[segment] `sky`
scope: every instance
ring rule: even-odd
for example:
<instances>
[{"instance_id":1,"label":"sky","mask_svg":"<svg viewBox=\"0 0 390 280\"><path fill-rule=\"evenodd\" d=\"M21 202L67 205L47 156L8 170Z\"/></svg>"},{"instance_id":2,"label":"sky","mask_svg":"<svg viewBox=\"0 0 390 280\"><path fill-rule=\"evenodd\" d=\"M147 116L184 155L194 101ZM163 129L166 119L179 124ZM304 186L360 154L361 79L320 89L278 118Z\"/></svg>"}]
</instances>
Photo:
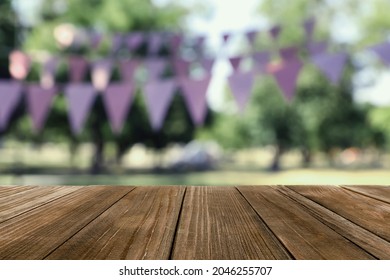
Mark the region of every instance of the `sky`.
<instances>
[{"instance_id":1,"label":"sky","mask_svg":"<svg viewBox=\"0 0 390 280\"><path fill-rule=\"evenodd\" d=\"M221 34L225 32L231 32L234 34L241 34L245 31L251 29L257 29L264 30L268 28L269 24L266 19L259 14L258 9L263 0L175 0L180 3L188 5L203 3L210 7L210 12L205 15L201 16L196 15L189 18L187 22L193 33L206 35L208 44L212 49L217 50L215 54L219 58L213 69L213 79L208 93L209 103L216 109L221 109L223 97L226 85L226 77L233 71L225 57L229 54L225 51L220 52ZM376 105L390 105L390 95L386 93L390 91L390 73L385 71L370 78L376 82L368 86L360 89L355 92L355 100L362 102L369 102ZM335 21L331 23L332 37L339 41L348 41L352 42L358 39L359 35L354 24L348 19L348 15L341 13ZM38 6L41 0L14 0L15 7L21 12L26 23L29 23L34 20L33 12ZM162 5L172 0L152 0L158 5ZM374 76L367 70L368 74L362 73L363 78ZM327 0L337 5L339 1Z\"/></svg>"}]
</instances>

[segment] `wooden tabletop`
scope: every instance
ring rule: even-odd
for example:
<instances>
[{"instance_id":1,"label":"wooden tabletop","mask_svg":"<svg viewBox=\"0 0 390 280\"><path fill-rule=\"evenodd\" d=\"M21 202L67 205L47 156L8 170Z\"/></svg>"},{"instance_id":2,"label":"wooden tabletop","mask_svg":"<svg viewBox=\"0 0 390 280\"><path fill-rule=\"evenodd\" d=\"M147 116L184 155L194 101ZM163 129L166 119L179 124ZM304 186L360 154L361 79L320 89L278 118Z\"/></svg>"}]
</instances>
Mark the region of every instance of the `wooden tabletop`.
<instances>
[{"instance_id":1,"label":"wooden tabletop","mask_svg":"<svg viewBox=\"0 0 390 280\"><path fill-rule=\"evenodd\" d=\"M204 259L390 259L390 187L380 186L268 186L213 187L173 186L149 187L103 186L51 187L35 186L0 186L0 259Z\"/></svg>"}]
</instances>

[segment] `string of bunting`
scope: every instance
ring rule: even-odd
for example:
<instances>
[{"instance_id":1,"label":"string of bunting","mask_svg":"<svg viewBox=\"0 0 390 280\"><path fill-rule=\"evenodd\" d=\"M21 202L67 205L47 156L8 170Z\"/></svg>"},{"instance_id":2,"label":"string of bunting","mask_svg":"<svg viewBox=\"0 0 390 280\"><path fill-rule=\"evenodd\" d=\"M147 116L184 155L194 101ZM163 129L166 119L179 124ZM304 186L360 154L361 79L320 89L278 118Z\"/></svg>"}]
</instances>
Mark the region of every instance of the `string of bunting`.
<instances>
[{"instance_id":1,"label":"string of bunting","mask_svg":"<svg viewBox=\"0 0 390 280\"><path fill-rule=\"evenodd\" d=\"M147 42L149 56L144 58L136 57L122 57L113 55L97 60L89 61L85 56L71 55L64 57L53 56L41 62L40 83L31 83L23 82L29 74L33 58L20 51L15 51L10 54L10 71L15 80L0 80L0 131L6 129L12 113L24 95L32 122L32 130L37 134L43 129L55 95L61 90L67 99L69 122L74 135L80 134L96 97L99 92L102 96L113 133L120 134L134 99L138 84L135 78L138 70L145 69L146 76L141 85L152 129L157 132L161 129L175 92L180 89L192 120L196 126L202 126L207 112L206 96L212 77L212 70L215 59L203 56L205 36L191 37L191 49L200 55L190 60L180 56L180 50L186 42L183 34L149 33L134 32L129 34L115 34L112 41L112 53L114 54L124 48L133 51ZM315 20L311 18L302 23L307 38L304 47L292 46L278 50L279 59L274 63L272 51L254 51L245 55L227 57L233 70L227 81L237 105L238 111L243 114L250 99L255 77L259 75L272 75L288 103L294 98L298 78L304 64L300 56L302 51L308 54L309 62L317 67L333 85L337 86L348 58L347 52L331 52L327 41L313 41ZM384 42L367 49L373 52L386 64L390 66L390 42ZM70 82L62 86L55 81L56 73L60 64L66 62ZM93 31L88 38L90 48L98 48L103 39L103 35ZM249 47L253 46L260 31L250 30L245 33ZM268 30L271 40L277 40L283 28L278 25ZM168 57L158 56L159 51L168 42L172 55ZM115 68L120 72L121 81L111 82L111 75ZM233 33L223 33L222 37L223 47L227 45ZM250 59L252 67L245 70L240 66L245 59ZM91 83L84 82L88 71L91 75ZM174 74L169 77L163 77L167 70Z\"/></svg>"}]
</instances>

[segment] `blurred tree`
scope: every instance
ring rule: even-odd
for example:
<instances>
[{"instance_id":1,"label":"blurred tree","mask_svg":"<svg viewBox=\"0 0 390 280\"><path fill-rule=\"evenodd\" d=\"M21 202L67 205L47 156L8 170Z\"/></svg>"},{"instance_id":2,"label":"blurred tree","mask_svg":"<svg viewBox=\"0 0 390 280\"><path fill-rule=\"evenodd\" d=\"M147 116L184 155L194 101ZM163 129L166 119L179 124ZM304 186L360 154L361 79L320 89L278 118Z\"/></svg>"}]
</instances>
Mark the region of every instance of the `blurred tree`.
<instances>
[{"instance_id":1,"label":"blurred tree","mask_svg":"<svg viewBox=\"0 0 390 280\"><path fill-rule=\"evenodd\" d=\"M86 30L96 30L110 36L118 32L125 33L133 31L163 31L176 32L183 31L183 20L190 10L173 2L158 7L150 0L132 0L114 1L92 0L81 1L71 0L45 0L42 6L40 23L35 26L27 40L25 46L29 51L44 50L54 53L62 52L58 47L53 37L53 29L61 23L69 23ZM127 117L122 133L115 136L111 131L101 96L97 97L82 135L75 137L71 135L64 106L64 99L62 95L58 96L55 101L44 132L40 137L44 139L51 136L57 138L61 137L74 145L84 140L94 143L94 154L91 164L91 173L97 173L102 170L104 163L104 150L106 142L114 142L117 149L116 162L120 163L123 155L133 144L141 142L156 149L163 149L171 142L187 142L194 138L195 128L188 114L183 99L177 93L169 110L165 124L160 132L153 132L150 126L143 98L141 97L142 89L137 84L137 94ZM106 40L98 50L92 50L83 46L73 47L64 51L68 54L77 53L85 55L92 59L98 57L110 55L110 42ZM147 56L147 45L143 44L131 56L142 57ZM64 83L68 81L66 69L58 70L57 81ZM168 57L172 54L169 48L162 48L158 55L162 57ZM118 51L117 56L129 56L129 51L124 48ZM113 72L112 82L120 79L117 68ZM212 115L210 111L206 124L212 120ZM167 73L166 78L173 75Z\"/></svg>"},{"instance_id":2,"label":"blurred tree","mask_svg":"<svg viewBox=\"0 0 390 280\"><path fill-rule=\"evenodd\" d=\"M19 34L21 34L21 27L19 19L12 6L12 0L4 0L0 2L0 79L10 79L10 74L8 70L8 57L10 52L16 48L20 46Z\"/></svg>"},{"instance_id":3,"label":"blurred tree","mask_svg":"<svg viewBox=\"0 0 390 280\"><path fill-rule=\"evenodd\" d=\"M371 127L367 117L367 110L353 102L353 96L352 77L355 70L353 64L353 57L349 57L349 62L345 70L341 84L337 87L332 86L310 63L308 54L301 49L300 57L305 62L305 66L300 76L296 96L291 104L286 104L274 86L267 86L267 82L263 80L263 84L255 90L251 106L253 113L251 117L258 122L248 121L248 123L255 124L249 131L258 131L258 143L275 144L275 155L270 167L273 171L278 169L281 155L289 148L295 147L301 149L304 166L308 166L311 161L313 151L317 149L325 150L330 156L332 148L345 148L353 146L364 147L371 145L380 146L382 135L379 131ZM315 40L329 39L333 34L332 25L336 18L341 18L351 13L350 21L356 24L356 28L362 32L368 33L373 30L372 26L379 21L382 27L380 33L383 39L384 29L390 22L386 16L379 20L380 14L375 12L379 7L384 8L389 4L379 0L373 2L374 10L366 11L366 6L370 4L355 0L337 1L318 0L320 1L300 0L292 2L287 0L264 0L259 11L273 23L281 24L282 31L278 40L278 47L295 46L305 46L306 40L302 26L304 20L312 16L316 18ZM332 50L343 50L347 48L348 53L357 49L353 46L345 45L331 45ZM271 48L271 40L262 42L262 48ZM371 43L378 38L377 36L371 36ZM366 45L368 41L363 33L360 42L365 38Z\"/></svg>"}]
</instances>

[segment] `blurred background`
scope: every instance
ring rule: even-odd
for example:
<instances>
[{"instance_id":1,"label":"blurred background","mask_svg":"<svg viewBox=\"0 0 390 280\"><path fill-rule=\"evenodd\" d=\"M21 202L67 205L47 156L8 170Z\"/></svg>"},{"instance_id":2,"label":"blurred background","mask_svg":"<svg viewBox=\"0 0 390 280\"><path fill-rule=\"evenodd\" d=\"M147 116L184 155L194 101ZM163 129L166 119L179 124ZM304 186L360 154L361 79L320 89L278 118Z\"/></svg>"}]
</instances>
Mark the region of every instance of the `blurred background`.
<instances>
[{"instance_id":1,"label":"blurred background","mask_svg":"<svg viewBox=\"0 0 390 280\"><path fill-rule=\"evenodd\" d=\"M235 1L213 0L123 0L119 1L97 0L0 0L0 80L8 82L18 80L25 90L28 85L59 86L40 130L33 129L27 98L22 97L12 109L7 122L0 131L0 184L59 185L88 184L165 185L310 184L390 184L390 82L388 41L390 33L390 18L387 14L390 4L389 0L247 0ZM72 56L84 57L89 61L98 61L104 58L143 61L150 57L168 59L179 54L192 67L187 70L194 76L198 76L200 64L208 62L211 80L207 90L207 106L204 123L195 125L180 89L171 99L161 129L152 129L144 93L145 67L140 66L134 73L134 97L119 134L112 131L102 95L98 94L91 105L80 133L72 131L68 116L69 106L63 92L64 85L69 83L69 70L63 61ZM292 46L298 49L296 55L302 63L293 98L287 101L272 74L284 63L278 50ZM309 46L324 46L329 53L346 53L347 58L339 81L335 85L311 62L316 52ZM253 81L247 102L241 111L227 79L237 71L252 73ZM54 57L62 59L52 77L43 75L45 62ZM98 84L105 76L94 78L91 66L83 82L93 84L97 92L106 86ZM159 43L151 50L151 40L179 39L174 53L167 42ZM18 54L28 62L28 71L17 70ZM122 80L118 68L113 67L110 84ZM265 53L268 57L261 70L256 68L256 59ZM168 66L163 76L168 78L175 75ZM237 57L240 65L233 67L231 58ZM4 102L0 114L6 111Z\"/></svg>"}]
</instances>

